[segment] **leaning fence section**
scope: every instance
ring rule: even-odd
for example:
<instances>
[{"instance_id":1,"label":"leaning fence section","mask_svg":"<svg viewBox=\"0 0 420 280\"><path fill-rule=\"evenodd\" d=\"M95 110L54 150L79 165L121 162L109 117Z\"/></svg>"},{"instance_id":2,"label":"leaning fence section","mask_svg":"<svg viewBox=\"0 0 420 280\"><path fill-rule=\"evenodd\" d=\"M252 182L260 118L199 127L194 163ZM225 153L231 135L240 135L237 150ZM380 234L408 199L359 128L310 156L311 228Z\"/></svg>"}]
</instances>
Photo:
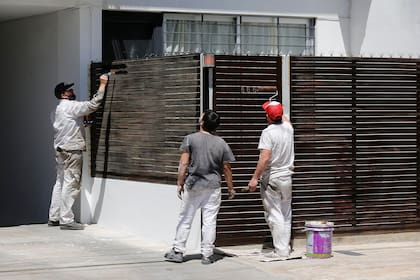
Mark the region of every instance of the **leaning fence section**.
<instances>
[{"instance_id":1,"label":"leaning fence section","mask_svg":"<svg viewBox=\"0 0 420 280\"><path fill-rule=\"evenodd\" d=\"M327 220L335 222L337 232L372 230L401 229L419 226L419 129L419 60L412 59L320 57L291 57L291 114L295 129L296 166L293 189L293 224L295 232L302 229L305 220Z\"/></svg>"},{"instance_id":2,"label":"leaning fence section","mask_svg":"<svg viewBox=\"0 0 420 280\"><path fill-rule=\"evenodd\" d=\"M200 61L198 55L146 59L114 62L118 64L125 64L127 74L111 75L108 85L104 105L94 116L94 123L91 131L92 135L91 169L94 176L102 177L171 183L176 182L177 171L179 159L179 146L184 136L196 130L200 109ZM102 63L92 64L92 86L96 86L96 80L103 68Z\"/></svg>"}]
</instances>

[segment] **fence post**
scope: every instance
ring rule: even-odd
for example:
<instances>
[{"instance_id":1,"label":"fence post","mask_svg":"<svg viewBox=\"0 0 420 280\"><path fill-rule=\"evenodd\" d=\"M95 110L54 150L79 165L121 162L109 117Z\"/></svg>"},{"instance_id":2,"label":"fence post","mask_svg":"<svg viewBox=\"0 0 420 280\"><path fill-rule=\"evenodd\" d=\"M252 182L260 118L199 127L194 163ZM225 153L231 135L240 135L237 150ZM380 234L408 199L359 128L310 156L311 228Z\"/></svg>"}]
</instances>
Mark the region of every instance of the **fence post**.
<instances>
[{"instance_id":1,"label":"fence post","mask_svg":"<svg viewBox=\"0 0 420 280\"><path fill-rule=\"evenodd\" d=\"M200 83L200 114L208 109L214 109L214 81L215 77L214 76L215 58L214 54L208 54L200 53L200 78L201 76Z\"/></svg>"},{"instance_id":2,"label":"fence post","mask_svg":"<svg viewBox=\"0 0 420 280\"><path fill-rule=\"evenodd\" d=\"M290 57L289 55L285 55L282 58L282 103L285 116L290 119Z\"/></svg>"}]
</instances>

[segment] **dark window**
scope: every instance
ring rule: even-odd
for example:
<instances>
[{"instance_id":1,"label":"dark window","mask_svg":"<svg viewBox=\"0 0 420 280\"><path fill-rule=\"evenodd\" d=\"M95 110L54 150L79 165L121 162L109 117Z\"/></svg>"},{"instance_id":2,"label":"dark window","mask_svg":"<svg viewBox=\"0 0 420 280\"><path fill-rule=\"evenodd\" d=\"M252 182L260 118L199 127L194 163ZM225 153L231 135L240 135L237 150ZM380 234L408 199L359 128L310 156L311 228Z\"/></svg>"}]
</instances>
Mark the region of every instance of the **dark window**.
<instances>
[{"instance_id":1,"label":"dark window","mask_svg":"<svg viewBox=\"0 0 420 280\"><path fill-rule=\"evenodd\" d=\"M108 11L103 11L103 44L102 46L103 60L108 61L119 59L129 59L142 58L146 56L162 55L163 42L162 35L162 28L163 14L159 13L120 12Z\"/></svg>"}]
</instances>

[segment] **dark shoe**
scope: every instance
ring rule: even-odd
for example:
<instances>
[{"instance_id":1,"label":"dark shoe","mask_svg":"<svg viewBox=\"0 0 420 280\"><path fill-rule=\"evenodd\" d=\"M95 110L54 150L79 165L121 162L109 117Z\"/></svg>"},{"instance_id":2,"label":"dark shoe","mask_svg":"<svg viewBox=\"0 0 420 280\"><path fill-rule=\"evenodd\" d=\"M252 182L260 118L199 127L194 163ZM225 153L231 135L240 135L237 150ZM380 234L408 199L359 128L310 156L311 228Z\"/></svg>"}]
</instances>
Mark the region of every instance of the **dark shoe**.
<instances>
[{"instance_id":1,"label":"dark shoe","mask_svg":"<svg viewBox=\"0 0 420 280\"><path fill-rule=\"evenodd\" d=\"M205 265L211 264L215 262L213 255L212 256L206 257L202 256L201 261L202 264Z\"/></svg>"},{"instance_id":2,"label":"dark shoe","mask_svg":"<svg viewBox=\"0 0 420 280\"><path fill-rule=\"evenodd\" d=\"M164 255L165 260L170 262L181 263L183 262L183 253L179 252L177 252L172 248L171 250Z\"/></svg>"},{"instance_id":3,"label":"dark shoe","mask_svg":"<svg viewBox=\"0 0 420 280\"><path fill-rule=\"evenodd\" d=\"M49 220L48 222L48 226L54 227L55 226L59 226L60 225L59 221L55 221Z\"/></svg>"},{"instance_id":4,"label":"dark shoe","mask_svg":"<svg viewBox=\"0 0 420 280\"><path fill-rule=\"evenodd\" d=\"M83 230L84 228L84 226L82 224L74 222L66 224L61 224L60 227L61 230Z\"/></svg>"}]
</instances>

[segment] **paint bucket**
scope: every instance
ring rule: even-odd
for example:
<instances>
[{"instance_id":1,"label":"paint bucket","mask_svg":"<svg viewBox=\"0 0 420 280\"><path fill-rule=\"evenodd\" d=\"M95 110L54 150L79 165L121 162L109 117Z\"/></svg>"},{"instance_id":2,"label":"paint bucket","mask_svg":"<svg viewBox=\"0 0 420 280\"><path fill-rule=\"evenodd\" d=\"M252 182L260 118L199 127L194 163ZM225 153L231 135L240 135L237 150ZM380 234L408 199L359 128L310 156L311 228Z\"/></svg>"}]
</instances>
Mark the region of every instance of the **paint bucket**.
<instances>
[{"instance_id":1,"label":"paint bucket","mask_svg":"<svg viewBox=\"0 0 420 280\"><path fill-rule=\"evenodd\" d=\"M305 221L306 241L306 256L310 258L327 258L332 257L331 251L332 245L332 235L334 224L333 222L321 221Z\"/></svg>"}]
</instances>

